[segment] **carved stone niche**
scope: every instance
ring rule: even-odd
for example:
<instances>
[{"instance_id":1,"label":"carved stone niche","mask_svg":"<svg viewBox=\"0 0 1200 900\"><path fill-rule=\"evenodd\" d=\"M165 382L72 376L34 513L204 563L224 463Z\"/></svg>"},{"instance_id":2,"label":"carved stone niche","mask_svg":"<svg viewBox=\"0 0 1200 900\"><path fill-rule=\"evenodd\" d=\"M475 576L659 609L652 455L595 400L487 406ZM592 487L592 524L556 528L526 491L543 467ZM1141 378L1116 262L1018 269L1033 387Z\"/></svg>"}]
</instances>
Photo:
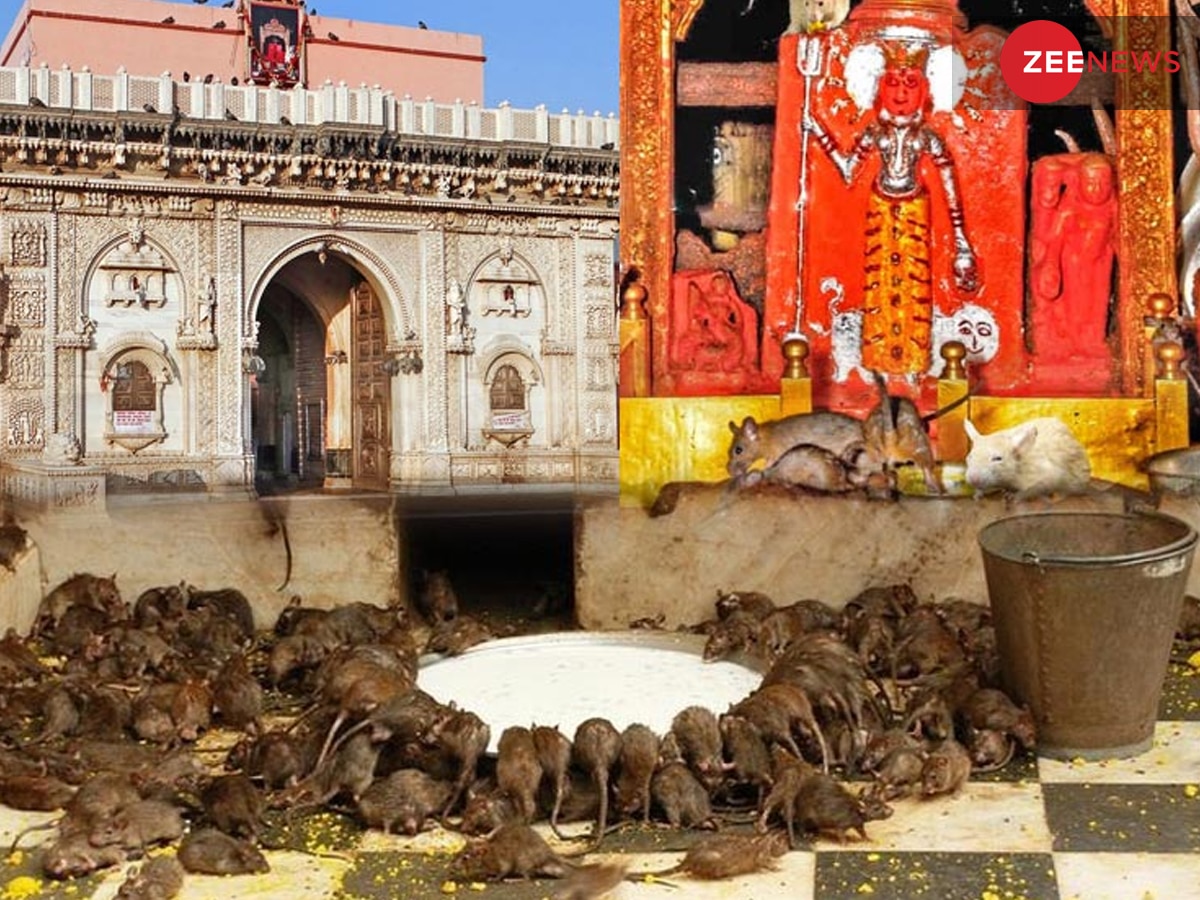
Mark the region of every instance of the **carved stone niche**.
<instances>
[{"instance_id":1,"label":"carved stone niche","mask_svg":"<svg viewBox=\"0 0 1200 900\"><path fill-rule=\"evenodd\" d=\"M104 300L106 307L121 306L128 308L137 305L145 309L162 307L167 303L166 283L168 275L175 271L163 255L146 243L142 234L135 231L102 259L98 267L99 273L105 284Z\"/></svg>"},{"instance_id":2,"label":"carved stone niche","mask_svg":"<svg viewBox=\"0 0 1200 900\"><path fill-rule=\"evenodd\" d=\"M495 355L487 366L483 380L488 410L482 434L485 439L494 441L508 449L527 444L535 432L532 411L532 390L542 381L540 371L531 357L522 352L506 350Z\"/></svg>"},{"instance_id":3,"label":"carved stone niche","mask_svg":"<svg viewBox=\"0 0 1200 900\"><path fill-rule=\"evenodd\" d=\"M101 389L105 397L104 439L106 443L122 447L135 454L149 446L164 441L168 435L164 423L164 399L166 385L175 380L175 369L168 355L166 345L152 334L134 334L121 337L106 350L101 367Z\"/></svg>"},{"instance_id":4,"label":"carved stone niche","mask_svg":"<svg viewBox=\"0 0 1200 900\"><path fill-rule=\"evenodd\" d=\"M485 316L524 318L529 316L534 306L540 300L538 279L532 269L520 259L507 252L503 252L486 261L476 275L471 287L470 308Z\"/></svg>"}]
</instances>

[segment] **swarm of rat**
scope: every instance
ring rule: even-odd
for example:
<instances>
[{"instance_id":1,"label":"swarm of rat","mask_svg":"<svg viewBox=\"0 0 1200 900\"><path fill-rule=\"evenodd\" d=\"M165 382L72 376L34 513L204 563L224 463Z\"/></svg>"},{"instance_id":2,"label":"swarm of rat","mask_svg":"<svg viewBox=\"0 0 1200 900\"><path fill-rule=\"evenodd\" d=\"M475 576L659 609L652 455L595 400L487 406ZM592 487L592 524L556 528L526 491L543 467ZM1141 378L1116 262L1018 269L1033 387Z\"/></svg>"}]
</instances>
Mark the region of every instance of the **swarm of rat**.
<instances>
[{"instance_id":1,"label":"swarm of rat","mask_svg":"<svg viewBox=\"0 0 1200 900\"><path fill-rule=\"evenodd\" d=\"M635 723L620 732L604 718L588 719L570 736L545 723L503 731L496 759L486 755L491 729L472 712L441 703L415 686L420 650L436 644L454 653L487 635L463 613L445 575L430 579L419 605L426 627L404 609L352 603L329 610L289 605L268 633L256 633L250 605L237 589L202 591L183 585L150 589L128 605L113 579L84 574L69 579L45 597L30 635L0 639L0 802L19 809L62 810L53 837L36 848L41 869L51 878L72 878L137 858L156 845L176 845L175 865L151 859L131 875L120 897L173 897L186 872L231 874L267 871L261 849L267 811L332 808L350 812L369 828L411 835L440 823L472 836L449 873L469 880L562 876L561 897L598 897L624 875L622 867L581 865L575 860L628 822L713 830L737 821L755 822L756 834L719 833L697 844L674 870L694 878L727 877L770 866L803 835L865 839L867 822L887 815L897 798L943 795L959 789L974 768L997 768L1034 742L1032 719L995 687L996 665L986 607L960 601L920 604L905 585L866 590L839 611L812 599L780 607L761 593L720 594L714 618L694 628L708 635L706 659L746 652L760 657L767 671L758 690L723 712L694 706L680 711L666 735ZM589 840L574 853L555 851L530 825L594 820ZM241 734L218 767L194 749L198 737L213 727ZM281 707L293 711L286 726L264 724ZM415 638L433 630L423 648Z\"/></svg>"}]
</instances>

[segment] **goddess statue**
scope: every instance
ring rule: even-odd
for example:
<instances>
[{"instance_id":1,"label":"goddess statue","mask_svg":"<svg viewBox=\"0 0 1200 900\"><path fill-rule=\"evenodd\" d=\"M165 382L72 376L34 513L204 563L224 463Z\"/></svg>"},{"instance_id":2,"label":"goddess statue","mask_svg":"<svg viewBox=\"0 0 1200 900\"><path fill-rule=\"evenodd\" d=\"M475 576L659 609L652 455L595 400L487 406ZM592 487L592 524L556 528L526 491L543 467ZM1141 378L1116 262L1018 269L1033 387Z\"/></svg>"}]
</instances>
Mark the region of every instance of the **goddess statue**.
<instances>
[{"instance_id":1,"label":"goddess statue","mask_svg":"<svg viewBox=\"0 0 1200 900\"><path fill-rule=\"evenodd\" d=\"M942 136L925 122L931 108L930 87L925 68L929 50L888 43L883 47L884 65L875 96L875 120L865 127L849 151L842 151L822 123L806 112L801 124L830 159L847 185L852 184L866 159L877 151L881 166L871 189L864 225L865 242L862 333L862 365L885 374L914 377L927 371L932 365L934 296L931 239L931 197L920 168L926 157L937 168L953 232L953 273L957 289L969 293L978 289L977 259L966 232L954 161Z\"/></svg>"}]
</instances>

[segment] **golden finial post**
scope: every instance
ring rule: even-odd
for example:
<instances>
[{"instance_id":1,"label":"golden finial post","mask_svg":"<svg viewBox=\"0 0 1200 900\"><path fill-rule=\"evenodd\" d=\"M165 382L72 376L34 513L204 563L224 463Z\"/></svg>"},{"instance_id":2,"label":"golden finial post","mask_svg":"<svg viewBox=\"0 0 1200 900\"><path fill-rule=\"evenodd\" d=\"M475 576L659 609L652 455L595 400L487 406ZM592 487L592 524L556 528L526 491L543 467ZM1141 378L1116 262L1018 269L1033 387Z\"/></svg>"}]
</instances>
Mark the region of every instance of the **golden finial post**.
<instances>
[{"instance_id":1,"label":"golden finial post","mask_svg":"<svg viewBox=\"0 0 1200 900\"><path fill-rule=\"evenodd\" d=\"M619 335L619 395L623 397L645 397L651 395L651 372L650 323L645 308L648 293L645 287L636 280L625 286L621 296Z\"/></svg>"},{"instance_id":2,"label":"golden finial post","mask_svg":"<svg viewBox=\"0 0 1200 900\"><path fill-rule=\"evenodd\" d=\"M809 353L808 343L802 333L790 332L784 336L781 346L785 361L785 367L780 384L780 415L785 416L812 412L812 381L806 366L806 360Z\"/></svg>"}]
</instances>

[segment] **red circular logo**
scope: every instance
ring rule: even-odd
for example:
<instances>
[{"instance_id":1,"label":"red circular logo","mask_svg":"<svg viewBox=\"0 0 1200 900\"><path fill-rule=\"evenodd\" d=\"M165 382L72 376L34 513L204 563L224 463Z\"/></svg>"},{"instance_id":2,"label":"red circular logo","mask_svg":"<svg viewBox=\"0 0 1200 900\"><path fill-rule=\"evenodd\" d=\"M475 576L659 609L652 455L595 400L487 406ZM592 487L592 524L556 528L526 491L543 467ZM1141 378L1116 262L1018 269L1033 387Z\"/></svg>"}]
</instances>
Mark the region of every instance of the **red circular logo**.
<instances>
[{"instance_id":1,"label":"red circular logo","mask_svg":"<svg viewBox=\"0 0 1200 900\"><path fill-rule=\"evenodd\" d=\"M1069 94L1078 83L1084 70L1085 60L1079 41L1066 26L1047 20L1036 20L1019 26L1005 40L1000 57L1001 72L1010 89L1019 97L1030 103L1052 103Z\"/></svg>"}]
</instances>

